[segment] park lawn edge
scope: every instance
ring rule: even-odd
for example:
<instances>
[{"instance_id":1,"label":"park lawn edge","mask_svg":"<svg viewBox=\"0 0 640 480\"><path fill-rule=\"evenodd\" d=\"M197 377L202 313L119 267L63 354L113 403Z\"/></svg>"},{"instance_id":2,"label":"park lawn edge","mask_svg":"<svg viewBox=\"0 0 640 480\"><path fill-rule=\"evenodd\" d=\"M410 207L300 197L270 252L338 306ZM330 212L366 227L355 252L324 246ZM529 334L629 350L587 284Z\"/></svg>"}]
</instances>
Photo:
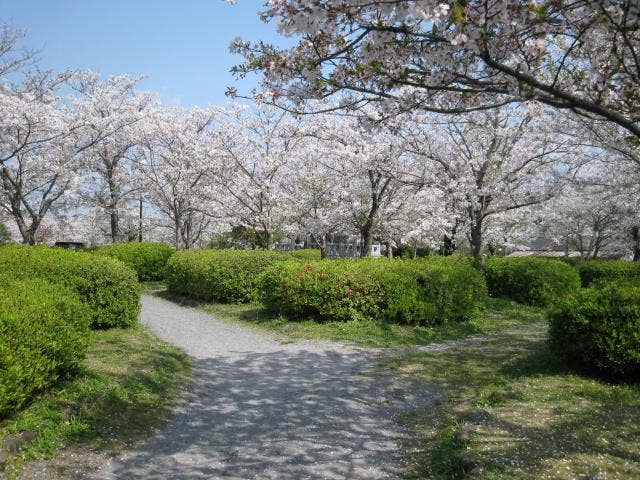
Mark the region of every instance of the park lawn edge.
<instances>
[{"instance_id":1,"label":"park lawn edge","mask_svg":"<svg viewBox=\"0 0 640 480\"><path fill-rule=\"evenodd\" d=\"M35 431L38 437L31 443L24 443L18 453L10 458L4 470L9 479L19 478L31 463L47 463L63 456L66 450L77 452L74 461L85 452L97 452L106 459L131 447L169 419L183 386L190 381L191 366L187 355L177 348L161 340L146 327L138 323L131 328L92 331L88 350L80 368L72 378L61 380L50 389L38 395L23 409L0 423L0 439L26 431Z\"/></svg>"}]
</instances>

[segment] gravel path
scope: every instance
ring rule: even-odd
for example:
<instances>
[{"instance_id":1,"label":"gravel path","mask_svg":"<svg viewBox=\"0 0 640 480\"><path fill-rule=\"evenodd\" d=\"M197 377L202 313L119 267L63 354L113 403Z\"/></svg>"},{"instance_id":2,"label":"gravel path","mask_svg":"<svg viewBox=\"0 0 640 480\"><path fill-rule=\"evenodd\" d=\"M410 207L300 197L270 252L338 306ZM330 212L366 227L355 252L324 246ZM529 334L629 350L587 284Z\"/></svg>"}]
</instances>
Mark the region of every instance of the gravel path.
<instances>
[{"instance_id":1,"label":"gravel path","mask_svg":"<svg viewBox=\"0 0 640 480\"><path fill-rule=\"evenodd\" d=\"M150 296L143 296L142 322L150 326L159 336L183 349L192 358L195 380L185 399L168 424L132 451L111 461L91 478L96 480L119 479L359 479L398 478L402 454L397 442L402 433L393 418L395 414L427 406L435 398L429 392L397 381L376 366L380 353L332 343L316 342L281 343L269 335L212 316L196 309L184 307Z\"/></svg>"}]
</instances>

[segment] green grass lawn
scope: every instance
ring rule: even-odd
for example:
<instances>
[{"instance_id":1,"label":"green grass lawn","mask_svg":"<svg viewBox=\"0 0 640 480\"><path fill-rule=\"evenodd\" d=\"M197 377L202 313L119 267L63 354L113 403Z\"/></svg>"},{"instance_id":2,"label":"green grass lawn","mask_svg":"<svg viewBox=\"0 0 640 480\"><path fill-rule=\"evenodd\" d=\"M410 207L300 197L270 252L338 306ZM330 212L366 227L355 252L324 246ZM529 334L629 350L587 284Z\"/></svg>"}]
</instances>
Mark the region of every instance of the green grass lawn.
<instances>
[{"instance_id":1,"label":"green grass lawn","mask_svg":"<svg viewBox=\"0 0 640 480\"><path fill-rule=\"evenodd\" d=\"M40 395L26 408L0 424L0 438L22 431L36 431L38 435L34 442L24 447L17 456L11 458L7 471L11 477L20 471L25 461L55 457L62 447L100 451L110 455L115 454L140 440L154 427L166 420L170 414L172 402L179 387L188 379L189 363L185 354L160 340L144 327L138 325L128 330L116 329L93 332L88 353L79 372L71 379L63 381L48 391Z\"/></svg>"},{"instance_id":2,"label":"green grass lawn","mask_svg":"<svg viewBox=\"0 0 640 480\"><path fill-rule=\"evenodd\" d=\"M476 465L484 471L483 479L627 479L640 478L640 385L614 385L575 374L559 367L545 347L546 325L541 320L524 327L514 318L514 325L495 335L487 342L434 353L408 353L388 360L386 364L402 375L423 382L425 386L442 392L444 401L426 410L405 415L400 419L410 431L407 479L439 479L460 478Z\"/></svg>"}]
</instances>

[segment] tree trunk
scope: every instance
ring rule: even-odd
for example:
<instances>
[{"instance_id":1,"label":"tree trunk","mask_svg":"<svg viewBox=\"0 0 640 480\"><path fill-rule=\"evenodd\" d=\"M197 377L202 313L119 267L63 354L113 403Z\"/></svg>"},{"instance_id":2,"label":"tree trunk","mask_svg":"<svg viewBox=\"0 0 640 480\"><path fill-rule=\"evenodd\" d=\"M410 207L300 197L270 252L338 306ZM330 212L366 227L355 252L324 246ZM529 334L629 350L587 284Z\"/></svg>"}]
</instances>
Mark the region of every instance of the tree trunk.
<instances>
[{"instance_id":1,"label":"tree trunk","mask_svg":"<svg viewBox=\"0 0 640 480\"><path fill-rule=\"evenodd\" d=\"M443 244L441 250L442 255L447 256L451 255L457 250L457 246L455 242L455 238L459 222L456 220L451 230L451 236L445 234L443 238Z\"/></svg>"},{"instance_id":2,"label":"tree trunk","mask_svg":"<svg viewBox=\"0 0 640 480\"><path fill-rule=\"evenodd\" d=\"M449 236L445 234L443 238L443 243L441 251L443 256L449 256L453 254L456 250L458 248L456 247L454 238Z\"/></svg>"},{"instance_id":3,"label":"tree trunk","mask_svg":"<svg viewBox=\"0 0 640 480\"><path fill-rule=\"evenodd\" d=\"M109 202L110 230L112 243L116 243L119 239L119 224L118 201L118 188L114 178L114 171L115 165L111 162L105 161L106 170L107 184L109 191Z\"/></svg>"},{"instance_id":4,"label":"tree trunk","mask_svg":"<svg viewBox=\"0 0 640 480\"><path fill-rule=\"evenodd\" d=\"M360 257L363 258L371 256L371 252L373 239L373 230L371 222L367 222L363 227L361 231L362 239L361 246Z\"/></svg>"},{"instance_id":5,"label":"tree trunk","mask_svg":"<svg viewBox=\"0 0 640 480\"><path fill-rule=\"evenodd\" d=\"M139 200L139 224L138 237L138 241L141 242L143 241L143 230L142 232L143 226L143 201L141 197Z\"/></svg>"},{"instance_id":6,"label":"tree trunk","mask_svg":"<svg viewBox=\"0 0 640 480\"><path fill-rule=\"evenodd\" d=\"M393 257L393 241L389 241L387 242L386 257L392 259Z\"/></svg>"},{"instance_id":7,"label":"tree trunk","mask_svg":"<svg viewBox=\"0 0 640 480\"><path fill-rule=\"evenodd\" d=\"M640 227L636 226L635 225L632 229L632 237L634 242L633 247L633 261L640 261Z\"/></svg>"},{"instance_id":8,"label":"tree trunk","mask_svg":"<svg viewBox=\"0 0 640 480\"><path fill-rule=\"evenodd\" d=\"M23 240L22 244L34 245L36 242L36 235L40 222L36 219L32 219L30 226L28 226L23 217L21 213L18 211L14 218L18 227L18 228Z\"/></svg>"},{"instance_id":9,"label":"tree trunk","mask_svg":"<svg viewBox=\"0 0 640 480\"><path fill-rule=\"evenodd\" d=\"M472 254L475 258L480 258L482 253L482 218L476 218L472 224L470 235L470 239Z\"/></svg>"},{"instance_id":10,"label":"tree trunk","mask_svg":"<svg viewBox=\"0 0 640 480\"><path fill-rule=\"evenodd\" d=\"M177 250L180 249L180 221L179 217L176 216L174 220L174 245Z\"/></svg>"},{"instance_id":11,"label":"tree trunk","mask_svg":"<svg viewBox=\"0 0 640 480\"><path fill-rule=\"evenodd\" d=\"M24 244L33 245L36 243L35 232L29 230L23 234L23 242Z\"/></svg>"},{"instance_id":12,"label":"tree trunk","mask_svg":"<svg viewBox=\"0 0 640 480\"><path fill-rule=\"evenodd\" d=\"M119 235L118 233L119 225L118 213L112 208L110 214L110 219L111 239L112 243L117 243Z\"/></svg>"},{"instance_id":13,"label":"tree trunk","mask_svg":"<svg viewBox=\"0 0 640 480\"><path fill-rule=\"evenodd\" d=\"M256 243L259 248L270 249L271 249L271 241L272 237L271 233L266 230L263 230L259 232L256 231Z\"/></svg>"},{"instance_id":14,"label":"tree trunk","mask_svg":"<svg viewBox=\"0 0 640 480\"><path fill-rule=\"evenodd\" d=\"M327 257L327 248L326 235L322 234L319 244L320 250L320 260L328 258Z\"/></svg>"}]
</instances>

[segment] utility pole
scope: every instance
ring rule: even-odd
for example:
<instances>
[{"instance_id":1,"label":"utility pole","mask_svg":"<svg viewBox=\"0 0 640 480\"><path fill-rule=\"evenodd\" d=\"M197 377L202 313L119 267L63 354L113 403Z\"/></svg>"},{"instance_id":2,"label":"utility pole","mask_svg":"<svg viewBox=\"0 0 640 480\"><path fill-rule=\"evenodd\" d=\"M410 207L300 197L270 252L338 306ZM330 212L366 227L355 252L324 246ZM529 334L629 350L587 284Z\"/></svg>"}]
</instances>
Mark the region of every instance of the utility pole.
<instances>
[{"instance_id":1,"label":"utility pole","mask_svg":"<svg viewBox=\"0 0 640 480\"><path fill-rule=\"evenodd\" d=\"M139 224L138 241L142 243L143 237L142 229L143 217L143 201L142 197L139 197Z\"/></svg>"}]
</instances>

